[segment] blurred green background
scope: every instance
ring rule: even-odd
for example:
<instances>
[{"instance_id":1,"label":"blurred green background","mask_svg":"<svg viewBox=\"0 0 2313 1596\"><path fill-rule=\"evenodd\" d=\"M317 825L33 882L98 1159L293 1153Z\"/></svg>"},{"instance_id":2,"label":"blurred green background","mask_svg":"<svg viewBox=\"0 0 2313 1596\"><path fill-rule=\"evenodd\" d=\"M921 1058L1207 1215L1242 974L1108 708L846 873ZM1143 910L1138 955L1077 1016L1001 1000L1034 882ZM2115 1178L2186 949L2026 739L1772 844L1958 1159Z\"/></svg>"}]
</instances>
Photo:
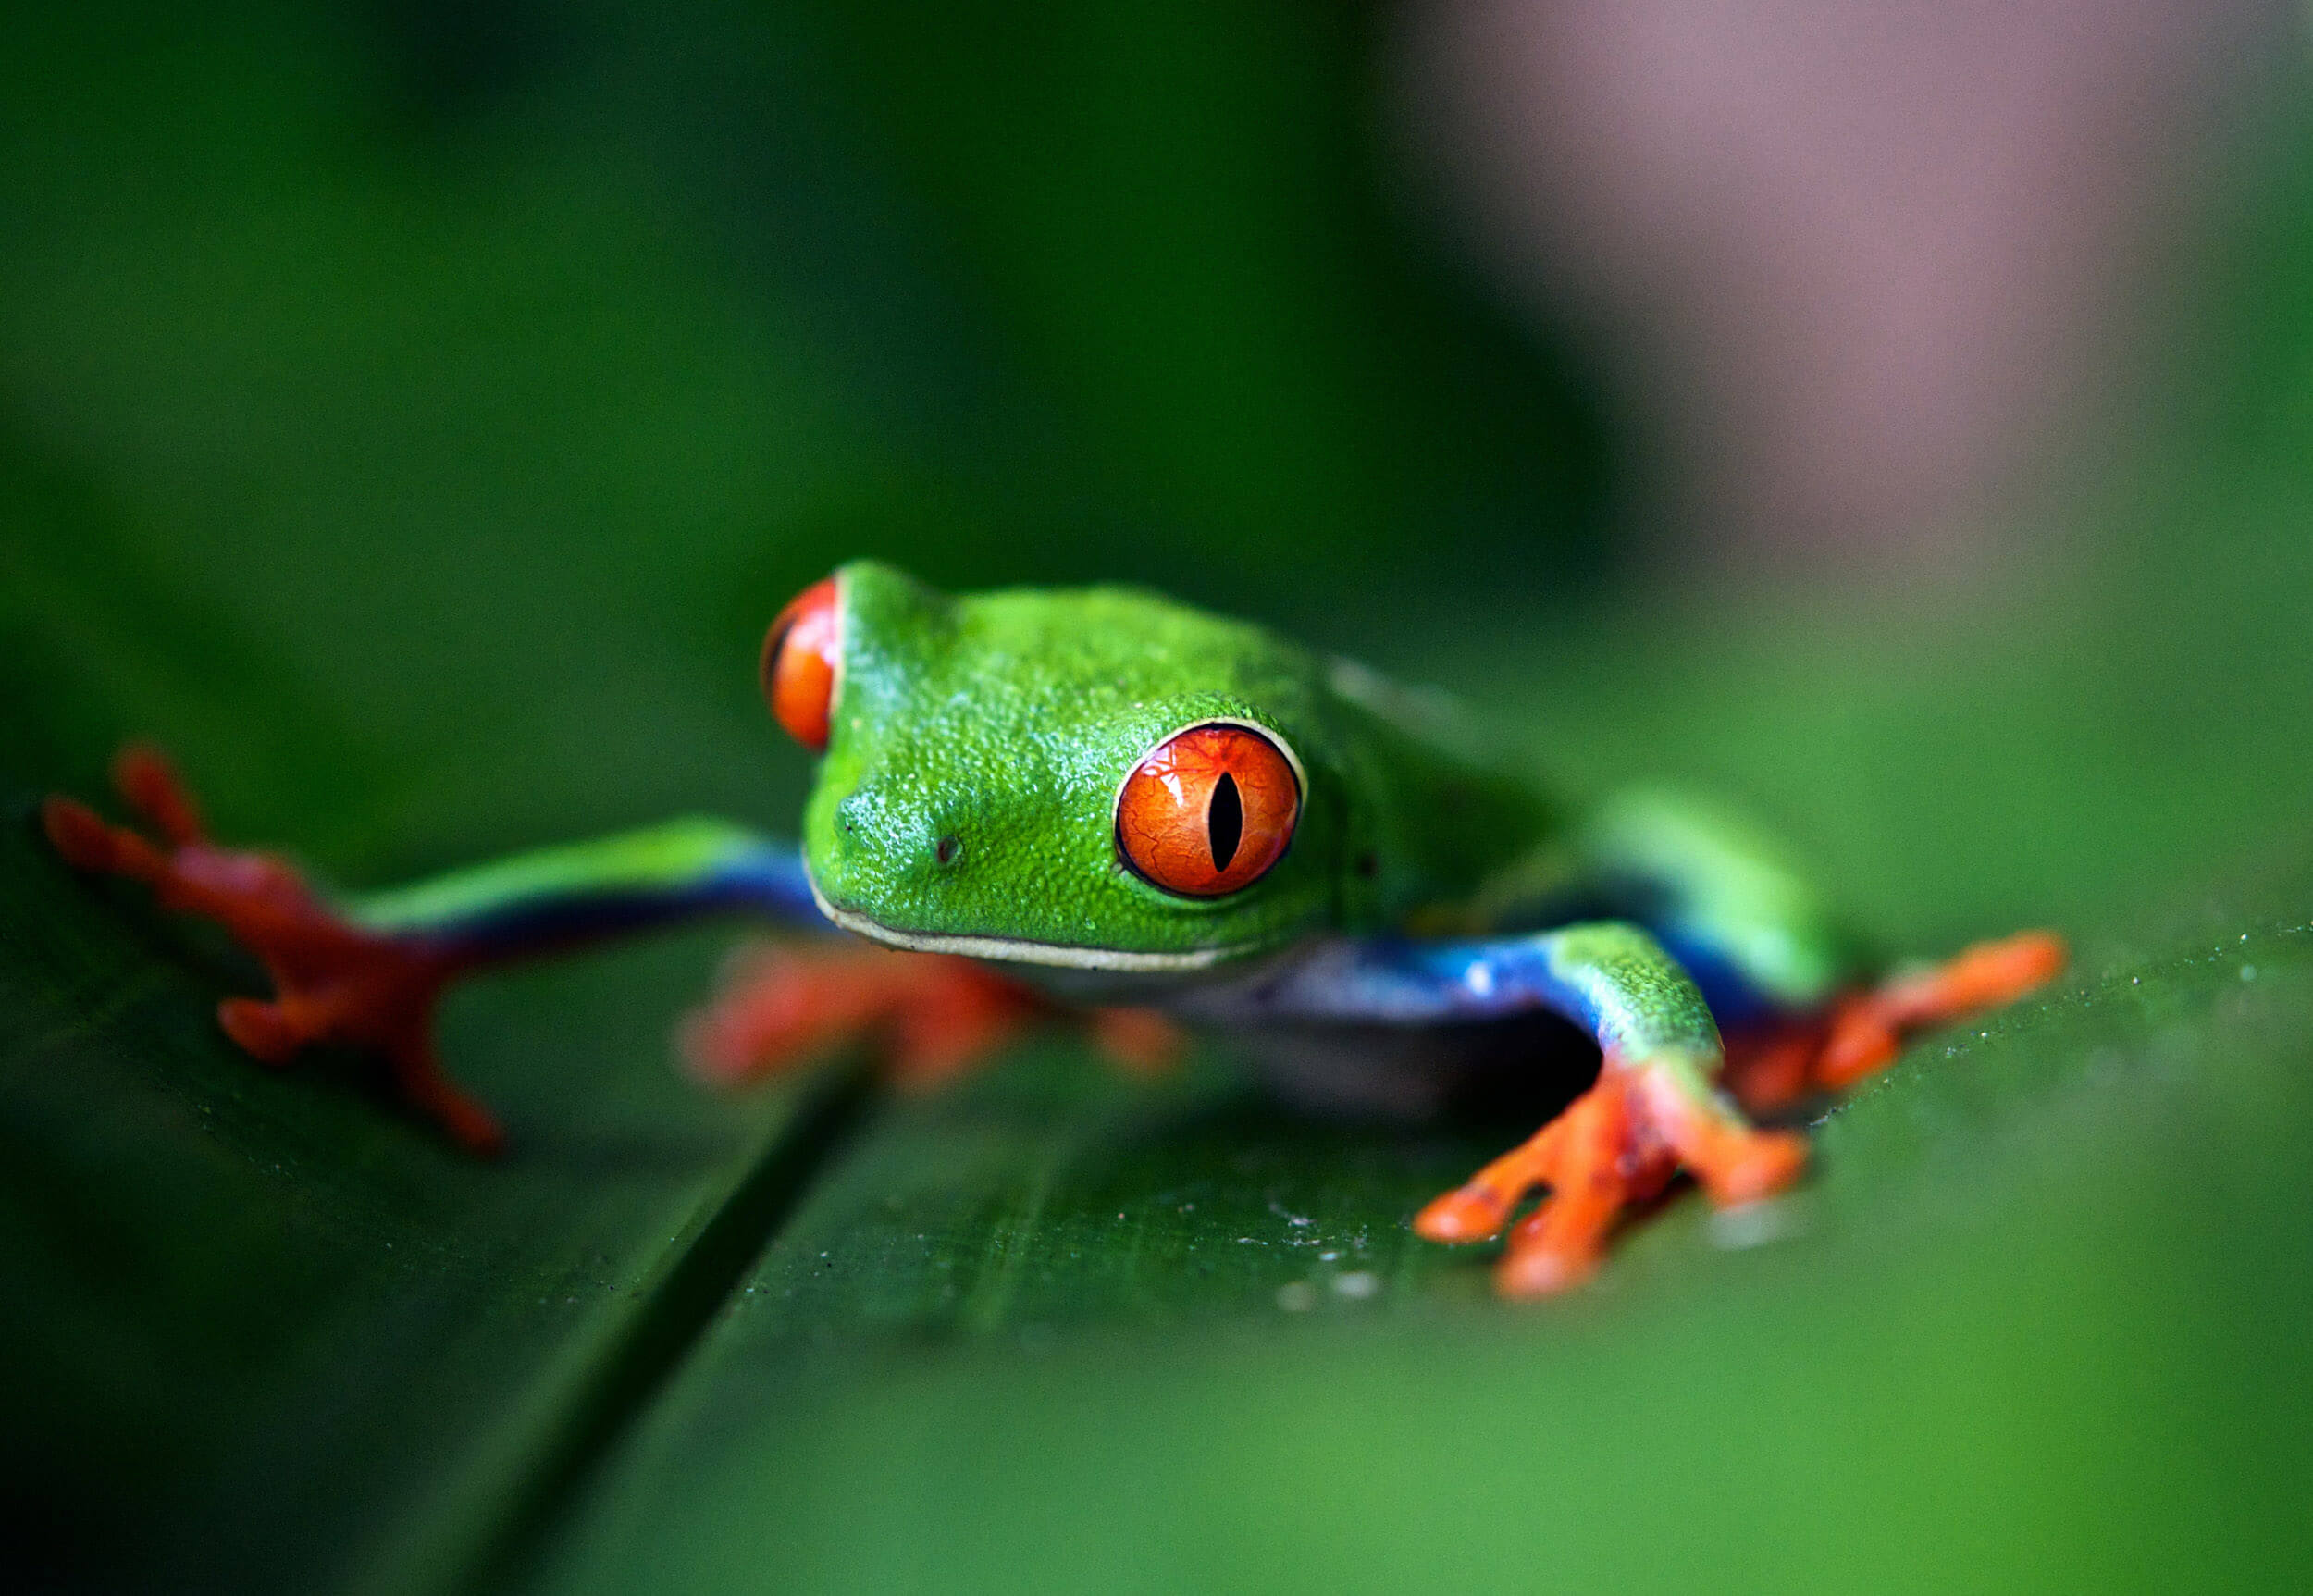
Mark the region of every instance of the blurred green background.
<instances>
[{"instance_id":1,"label":"blurred green background","mask_svg":"<svg viewBox=\"0 0 2313 1596\"><path fill-rule=\"evenodd\" d=\"M2295 65L2214 167L2166 265L2126 401L1990 509L1958 564L1793 570L1661 518L1664 440L1632 420L1596 326L1522 314L1414 192L1382 116L1393 15L1362 7L639 7L389 1L20 15L0 67L0 1469L14 1585L52 1590L1387 1589L1416 1588L2276 1589L2309 1572L2313 1121L2313 136ZM143 734L179 752L226 837L282 843L341 880L381 883L508 847L703 809L784 829L809 776L755 699L752 650L786 596L859 553L954 585L1127 577L1462 690L1577 796L1642 774L1717 788L1782 831L1876 934L1924 952L2029 923L2064 929L2082 959L2050 998L1921 1046L1824 1125L1814 1182L1748 1230L1681 1201L1638 1230L1596 1290L1536 1310L1492 1303L1480 1259L1414 1243L1406 1216L1521 1128L1327 1125L1274 1109L1217 1053L1163 1085L1123 1083L1056 1037L947 1097L887 1102L847 1073L727 1101L675 1079L664 1038L732 935L711 928L483 984L451 1004L446 1047L518 1139L500 1166L456 1157L344 1059L263 1073L215 1033L213 1002L256 973L219 941L67 873L35 839L39 792L97 792L111 748Z\"/></svg>"}]
</instances>

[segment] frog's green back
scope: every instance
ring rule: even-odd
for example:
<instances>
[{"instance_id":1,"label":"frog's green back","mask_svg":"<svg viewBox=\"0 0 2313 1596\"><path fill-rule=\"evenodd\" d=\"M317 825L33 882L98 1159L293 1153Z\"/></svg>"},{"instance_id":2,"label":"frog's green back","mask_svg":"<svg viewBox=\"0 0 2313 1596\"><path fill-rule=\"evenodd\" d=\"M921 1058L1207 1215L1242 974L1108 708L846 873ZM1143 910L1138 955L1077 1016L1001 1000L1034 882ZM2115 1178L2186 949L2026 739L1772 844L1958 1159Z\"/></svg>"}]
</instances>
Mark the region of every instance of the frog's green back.
<instances>
[{"instance_id":1,"label":"frog's green back","mask_svg":"<svg viewBox=\"0 0 2313 1596\"><path fill-rule=\"evenodd\" d=\"M1426 907L1461 899L1545 836L1550 810L1535 790L1424 718L1418 699L1257 628L1129 588L1018 589L949 598L883 565L860 562L840 572L842 687L803 833L812 877L830 906L889 930L924 937L991 937L1052 950L1051 962L1197 961L1276 947L1311 934L1386 927ZM1165 893L1120 865L1113 838L1118 787L1152 747L1185 726L1219 718L1262 726L1293 750L1306 776L1302 818L1286 856L1261 880L1224 898L1195 899Z\"/></svg>"}]
</instances>

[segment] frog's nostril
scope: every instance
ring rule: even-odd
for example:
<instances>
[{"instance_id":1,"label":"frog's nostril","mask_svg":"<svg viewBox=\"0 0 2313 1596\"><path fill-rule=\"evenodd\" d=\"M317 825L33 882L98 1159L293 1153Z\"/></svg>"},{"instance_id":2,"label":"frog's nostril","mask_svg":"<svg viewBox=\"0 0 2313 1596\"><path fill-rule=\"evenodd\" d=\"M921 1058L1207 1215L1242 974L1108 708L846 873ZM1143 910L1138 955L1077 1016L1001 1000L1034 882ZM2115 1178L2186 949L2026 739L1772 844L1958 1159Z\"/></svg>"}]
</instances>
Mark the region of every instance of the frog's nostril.
<instances>
[{"instance_id":1,"label":"frog's nostril","mask_svg":"<svg viewBox=\"0 0 2313 1596\"><path fill-rule=\"evenodd\" d=\"M873 800L866 791L862 789L854 791L836 803L835 810L835 821L839 829L847 833L857 833L872 821L874 807Z\"/></svg>"},{"instance_id":2,"label":"frog's nostril","mask_svg":"<svg viewBox=\"0 0 2313 1596\"><path fill-rule=\"evenodd\" d=\"M963 844L960 835L941 823L954 817L932 814L915 795L886 782L872 779L864 781L835 804L833 820L837 846L861 862L873 861L884 871L916 871L950 866L962 857Z\"/></svg>"}]
</instances>

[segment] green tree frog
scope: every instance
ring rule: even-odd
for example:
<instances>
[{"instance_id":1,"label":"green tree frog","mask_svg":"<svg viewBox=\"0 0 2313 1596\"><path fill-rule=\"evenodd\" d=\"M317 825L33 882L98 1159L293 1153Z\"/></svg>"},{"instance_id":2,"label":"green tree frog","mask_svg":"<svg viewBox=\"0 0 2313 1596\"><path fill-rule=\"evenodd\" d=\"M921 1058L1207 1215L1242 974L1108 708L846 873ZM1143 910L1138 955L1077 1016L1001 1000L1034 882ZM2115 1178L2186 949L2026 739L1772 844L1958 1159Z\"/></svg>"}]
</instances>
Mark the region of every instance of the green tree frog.
<instances>
[{"instance_id":1,"label":"green tree frog","mask_svg":"<svg viewBox=\"0 0 2313 1596\"><path fill-rule=\"evenodd\" d=\"M763 687L777 722L820 760L798 847L704 818L522 855L380 894L325 895L281 858L214 846L189 796L156 754L129 749L115 775L157 841L58 796L44 807L46 833L72 864L147 881L167 906L218 920L268 966L276 995L221 1003L222 1026L250 1054L276 1062L325 1039L382 1054L414 1105L477 1150L499 1144L497 1122L440 1070L430 1033L438 993L461 973L690 915L739 909L908 952L804 952L759 963L688 1029L693 1058L726 1076L777 1066L854 1033L883 1037L900 1068L935 1076L992 1051L1032 1012L1080 1011L1119 1056L1160 1054L1171 1025L1224 1033L1293 1079L1369 1099L1417 1096L1480 1056L1525 1058L1540 1022L1572 1021L1597 1047L1596 1079L1545 1127L1413 1218L1419 1233L1444 1243L1494 1238L1536 1192L1495 1267L1505 1295L1544 1295L1589 1277L1619 1214L1687 1171L1721 1205L1765 1198L1800 1176L1805 1140L1749 1118L1847 1084L1890 1060L1904 1032L2016 998L2060 969L2062 946L2043 933L1979 945L1945 964L1879 982L1802 881L1739 831L1673 798L1638 793L1575 818L1451 703L1245 625L1122 588L944 595L882 563L859 562L805 591L773 623L762 651Z\"/></svg>"}]
</instances>

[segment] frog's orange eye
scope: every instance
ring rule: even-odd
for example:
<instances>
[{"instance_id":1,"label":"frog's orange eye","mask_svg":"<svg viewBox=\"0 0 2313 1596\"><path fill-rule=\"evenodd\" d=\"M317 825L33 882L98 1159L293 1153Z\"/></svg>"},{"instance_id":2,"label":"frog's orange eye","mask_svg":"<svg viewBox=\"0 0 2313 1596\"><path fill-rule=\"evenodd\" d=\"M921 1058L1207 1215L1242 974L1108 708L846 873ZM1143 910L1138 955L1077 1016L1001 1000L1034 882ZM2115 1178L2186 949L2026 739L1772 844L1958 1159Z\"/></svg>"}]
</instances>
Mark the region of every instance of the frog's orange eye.
<instances>
[{"instance_id":1,"label":"frog's orange eye","mask_svg":"<svg viewBox=\"0 0 2313 1596\"><path fill-rule=\"evenodd\" d=\"M1296 768L1277 741L1243 724L1215 722L1191 727L1174 735L1145 755L1122 786L1117 801L1116 834L1120 855L1134 871L1160 888L1187 897L1208 897L1235 893L1262 876L1284 854L1297 822L1302 787Z\"/></svg>"},{"instance_id":2,"label":"frog's orange eye","mask_svg":"<svg viewBox=\"0 0 2313 1596\"><path fill-rule=\"evenodd\" d=\"M763 692L776 720L798 741L815 753L825 751L839 664L837 587L831 576L807 588L784 609L769 629L761 653L761 676Z\"/></svg>"}]
</instances>

